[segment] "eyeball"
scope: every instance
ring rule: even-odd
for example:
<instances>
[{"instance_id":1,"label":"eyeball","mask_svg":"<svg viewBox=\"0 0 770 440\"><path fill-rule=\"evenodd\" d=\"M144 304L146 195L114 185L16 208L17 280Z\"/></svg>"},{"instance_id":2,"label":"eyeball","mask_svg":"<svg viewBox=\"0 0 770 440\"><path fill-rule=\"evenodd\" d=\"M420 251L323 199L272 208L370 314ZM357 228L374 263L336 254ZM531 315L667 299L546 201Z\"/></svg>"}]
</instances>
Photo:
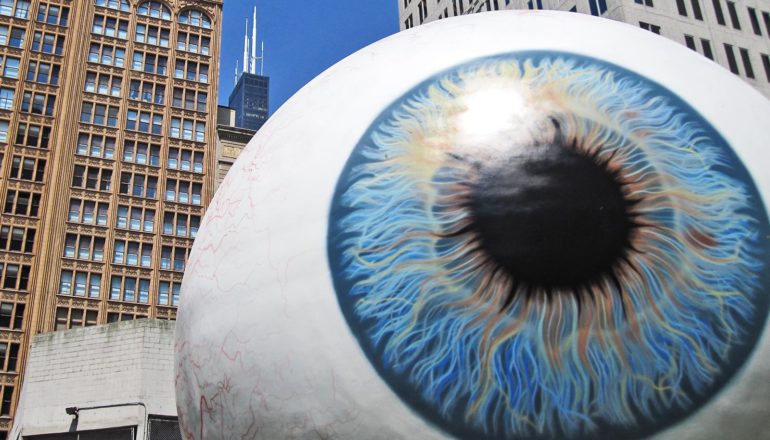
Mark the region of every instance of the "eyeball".
<instances>
[{"instance_id":1,"label":"eyeball","mask_svg":"<svg viewBox=\"0 0 770 440\"><path fill-rule=\"evenodd\" d=\"M212 202L195 243L185 276L177 330L177 404L185 438L511 439L678 438L760 438L770 427L770 375L767 318L770 301L770 230L764 197L770 188L765 128L770 126L770 102L718 65L673 42L624 24L577 14L509 11L446 20L397 34L352 55L319 76L288 101L249 143Z\"/></svg>"}]
</instances>

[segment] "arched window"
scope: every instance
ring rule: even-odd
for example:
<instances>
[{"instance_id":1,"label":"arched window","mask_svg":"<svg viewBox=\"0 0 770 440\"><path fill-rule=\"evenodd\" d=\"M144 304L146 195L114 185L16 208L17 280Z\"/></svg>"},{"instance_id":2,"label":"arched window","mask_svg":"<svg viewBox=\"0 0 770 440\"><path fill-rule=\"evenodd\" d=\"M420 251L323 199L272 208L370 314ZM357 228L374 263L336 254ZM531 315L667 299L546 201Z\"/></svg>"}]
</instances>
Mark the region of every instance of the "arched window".
<instances>
[{"instance_id":1,"label":"arched window","mask_svg":"<svg viewBox=\"0 0 770 440\"><path fill-rule=\"evenodd\" d=\"M201 11L193 9L189 9L180 13L179 18L179 23L186 24L203 28L207 29L211 29L211 20L206 14Z\"/></svg>"},{"instance_id":2,"label":"arched window","mask_svg":"<svg viewBox=\"0 0 770 440\"><path fill-rule=\"evenodd\" d=\"M95 0L95 5L112 9L124 11L130 11L130 5L128 0Z\"/></svg>"},{"instance_id":3,"label":"arched window","mask_svg":"<svg viewBox=\"0 0 770 440\"><path fill-rule=\"evenodd\" d=\"M160 18L164 20L171 20L171 10L161 3L157 1L148 1L139 5L136 12L140 15L147 16L155 18Z\"/></svg>"}]
</instances>

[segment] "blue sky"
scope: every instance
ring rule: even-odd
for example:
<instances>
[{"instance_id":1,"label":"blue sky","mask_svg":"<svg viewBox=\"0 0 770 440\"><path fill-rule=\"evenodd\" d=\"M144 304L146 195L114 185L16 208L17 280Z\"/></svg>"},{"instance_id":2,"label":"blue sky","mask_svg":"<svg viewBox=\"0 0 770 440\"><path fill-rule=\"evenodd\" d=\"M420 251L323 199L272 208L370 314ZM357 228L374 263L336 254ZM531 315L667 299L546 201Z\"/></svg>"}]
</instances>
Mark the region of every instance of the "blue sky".
<instances>
[{"instance_id":1,"label":"blue sky","mask_svg":"<svg viewBox=\"0 0 770 440\"><path fill-rule=\"evenodd\" d=\"M295 92L321 72L346 56L367 45L398 31L398 8L396 0L224 0L224 13L219 104L225 104L232 89L236 59L243 59L243 36L246 16L251 16L253 6L257 5L258 17L258 40L265 40L265 74L270 77L270 110L271 114Z\"/></svg>"}]
</instances>

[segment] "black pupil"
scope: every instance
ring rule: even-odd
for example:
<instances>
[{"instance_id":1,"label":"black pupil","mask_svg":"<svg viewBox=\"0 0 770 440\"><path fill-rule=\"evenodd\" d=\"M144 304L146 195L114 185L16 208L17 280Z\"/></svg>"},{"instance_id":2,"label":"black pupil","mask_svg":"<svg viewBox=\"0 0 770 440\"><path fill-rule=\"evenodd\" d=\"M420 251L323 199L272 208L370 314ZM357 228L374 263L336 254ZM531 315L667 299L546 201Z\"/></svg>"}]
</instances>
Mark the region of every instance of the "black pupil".
<instances>
[{"instance_id":1,"label":"black pupil","mask_svg":"<svg viewBox=\"0 0 770 440\"><path fill-rule=\"evenodd\" d=\"M480 182L474 189L470 208L474 216L474 229L480 235L482 248L498 265L507 270L516 284L545 289L549 292L555 289L575 289L589 284L605 276L612 276L614 265L630 247L630 234L634 226L633 220L629 214L631 204L623 195L621 182L603 165L565 145L538 145L525 148L506 162L482 169Z\"/></svg>"}]
</instances>

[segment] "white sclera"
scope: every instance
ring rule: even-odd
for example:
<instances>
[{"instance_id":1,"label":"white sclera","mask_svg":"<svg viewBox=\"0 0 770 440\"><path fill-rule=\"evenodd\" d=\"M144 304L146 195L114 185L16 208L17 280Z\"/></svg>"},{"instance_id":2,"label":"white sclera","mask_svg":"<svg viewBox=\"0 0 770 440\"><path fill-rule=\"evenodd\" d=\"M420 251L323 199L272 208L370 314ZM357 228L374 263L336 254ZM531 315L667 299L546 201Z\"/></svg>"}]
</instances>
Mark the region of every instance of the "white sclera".
<instances>
[{"instance_id":1,"label":"white sclera","mask_svg":"<svg viewBox=\"0 0 770 440\"><path fill-rule=\"evenodd\" d=\"M405 405L372 368L340 311L327 262L328 213L339 175L361 136L384 109L420 82L444 70L479 57L524 50L552 50L585 55L622 66L670 89L703 115L731 144L753 177L765 200L770 189L770 156L766 132L770 124L770 101L726 70L685 47L629 25L579 14L507 11L449 19L405 31L370 46L336 64L298 92L270 119L240 156L208 210L186 270L177 327L177 397L183 428L189 438L258 438L429 439L447 436ZM721 393L690 418L657 435L662 439L768 438L770 430L770 342L766 331L752 357Z\"/></svg>"}]
</instances>

